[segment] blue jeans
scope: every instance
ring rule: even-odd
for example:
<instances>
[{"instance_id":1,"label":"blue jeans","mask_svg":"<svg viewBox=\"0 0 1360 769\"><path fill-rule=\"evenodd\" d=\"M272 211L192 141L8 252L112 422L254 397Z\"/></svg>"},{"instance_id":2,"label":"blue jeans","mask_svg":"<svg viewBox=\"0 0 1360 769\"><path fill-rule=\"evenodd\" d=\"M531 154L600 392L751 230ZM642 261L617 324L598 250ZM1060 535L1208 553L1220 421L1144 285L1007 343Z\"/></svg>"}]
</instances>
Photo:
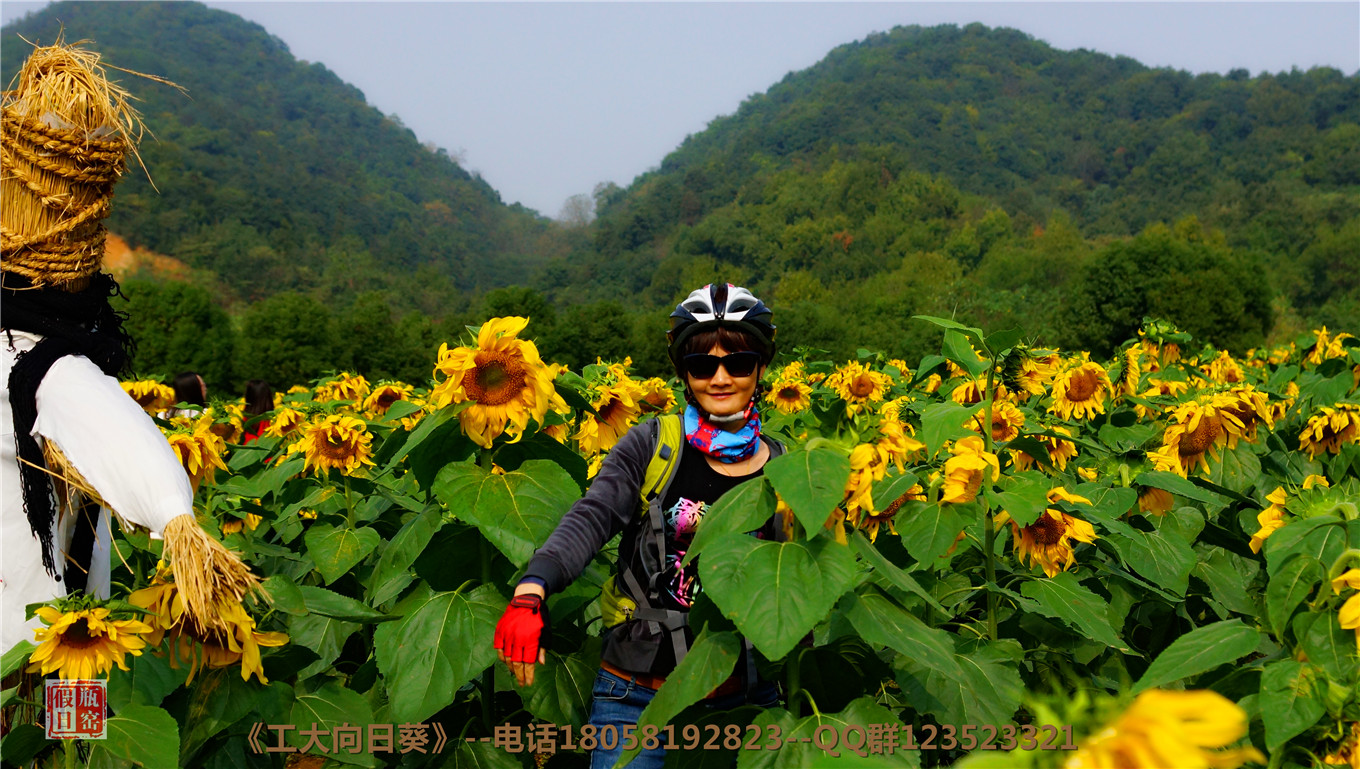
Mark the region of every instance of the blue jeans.
<instances>
[{"instance_id":1,"label":"blue jeans","mask_svg":"<svg viewBox=\"0 0 1360 769\"><path fill-rule=\"evenodd\" d=\"M600 668L594 684L589 722L598 730L607 725L613 726L616 733L622 735L623 726L636 725L640 715L656 694L656 690L642 686ZM702 701L708 708L716 710L734 709L748 702L766 708L775 706L778 702L778 688L773 682L759 681L749 699L743 691ZM623 738L607 740L615 746L611 748L598 747L591 752L591 769L610 769L622 753ZM661 769L665 761L667 751L660 747L643 750L627 765L627 769Z\"/></svg>"}]
</instances>

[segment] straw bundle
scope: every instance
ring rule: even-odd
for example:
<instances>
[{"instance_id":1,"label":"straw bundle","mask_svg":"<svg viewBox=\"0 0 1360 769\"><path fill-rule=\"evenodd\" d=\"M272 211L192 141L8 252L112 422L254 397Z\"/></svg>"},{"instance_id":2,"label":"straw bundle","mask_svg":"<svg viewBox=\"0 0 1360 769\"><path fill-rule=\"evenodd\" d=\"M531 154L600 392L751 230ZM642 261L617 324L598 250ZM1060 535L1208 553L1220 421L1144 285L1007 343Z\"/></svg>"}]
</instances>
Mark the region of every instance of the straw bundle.
<instances>
[{"instance_id":1,"label":"straw bundle","mask_svg":"<svg viewBox=\"0 0 1360 769\"><path fill-rule=\"evenodd\" d=\"M98 54L59 42L54 46L36 47L17 75L17 88L0 96L3 114L0 123L0 246L4 272L28 277L35 286L51 285L78 291L99 268L105 237L103 221L110 211L113 188L125 167L124 156L143 132L142 122L130 104L132 96L108 80Z\"/></svg>"},{"instance_id":2,"label":"straw bundle","mask_svg":"<svg viewBox=\"0 0 1360 769\"><path fill-rule=\"evenodd\" d=\"M185 603L186 615L202 630L225 630L232 626L222 618L220 607L242 602L247 594L259 589L259 580L239 558L202 529L190 513L172 518L163 531L164 545L163 557L170 565L176 583ZM64 512L75 507L74 491L102 506L108 506L53 441L44 441L44 457ZM123 518L118 516L120 522L127 526Z\"/></svg>"}]
</instances>

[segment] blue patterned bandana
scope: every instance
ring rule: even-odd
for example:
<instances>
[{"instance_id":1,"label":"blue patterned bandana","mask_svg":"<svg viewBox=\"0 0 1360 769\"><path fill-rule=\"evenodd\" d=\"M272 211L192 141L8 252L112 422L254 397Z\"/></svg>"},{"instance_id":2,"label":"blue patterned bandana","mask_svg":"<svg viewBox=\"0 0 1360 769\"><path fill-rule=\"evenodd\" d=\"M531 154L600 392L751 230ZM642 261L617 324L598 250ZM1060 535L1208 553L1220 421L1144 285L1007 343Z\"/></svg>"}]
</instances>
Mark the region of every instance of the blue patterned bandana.
<instances>
[{"instance_id":1,"label":"blue patterned bandana","mask_svg":"<svg viewBox=\"0 0 1360 769\"><path fill-rule=\"evenodd\" d=\"M733 432L715 424L705 417L701 417L698 409L692 403L687 407L684 416L684 431L688 443L708 455L724 463L740 462L752 456L758 448L761 425L759 415L753 403L748 405L743 415L746 421L740 430Z\"/></svg>"}]
</instances>

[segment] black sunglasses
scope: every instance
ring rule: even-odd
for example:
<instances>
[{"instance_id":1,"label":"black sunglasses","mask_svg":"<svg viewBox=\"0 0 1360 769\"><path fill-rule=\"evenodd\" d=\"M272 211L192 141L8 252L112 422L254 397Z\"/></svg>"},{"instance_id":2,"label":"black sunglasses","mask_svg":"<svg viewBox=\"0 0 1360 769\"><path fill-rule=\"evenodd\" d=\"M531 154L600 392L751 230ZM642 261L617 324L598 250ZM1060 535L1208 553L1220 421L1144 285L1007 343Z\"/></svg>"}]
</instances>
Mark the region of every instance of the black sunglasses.
<instances>
[{"instance_id":1,"label":"black sunglasses","mask_svg":"<svg viewBox=\"0 0 1360 769\"><path fill-rule=\"evenodd\" d=\"M746 377L754 374L761 361L760 354L752 350L727 354L721 357L708 354L690 354L683 357L685 369L689 375L697 379L709 379L715 375L720 364L731 377Z\"/></svg>"}]
</instances>

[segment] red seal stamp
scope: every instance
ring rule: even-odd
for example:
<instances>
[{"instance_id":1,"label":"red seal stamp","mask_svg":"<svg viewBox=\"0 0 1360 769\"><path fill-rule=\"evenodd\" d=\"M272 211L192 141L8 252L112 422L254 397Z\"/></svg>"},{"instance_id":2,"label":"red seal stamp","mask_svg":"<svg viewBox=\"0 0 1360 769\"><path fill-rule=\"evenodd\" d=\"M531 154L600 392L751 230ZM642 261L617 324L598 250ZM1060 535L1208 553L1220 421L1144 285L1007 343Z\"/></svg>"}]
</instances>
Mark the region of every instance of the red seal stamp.
<instances>
[{"instance_id":1,"label":"red seal stamp","mask_svg":"<svg viewBox=\"0 0 1360 769\"><path fill-rule=\"evenodd\" d=\"M107 682L102 679L78 679L72 680L46 679L45 687L46 738L51 739L102 739L106 738Z\"/></svg>"}]
</instances>

